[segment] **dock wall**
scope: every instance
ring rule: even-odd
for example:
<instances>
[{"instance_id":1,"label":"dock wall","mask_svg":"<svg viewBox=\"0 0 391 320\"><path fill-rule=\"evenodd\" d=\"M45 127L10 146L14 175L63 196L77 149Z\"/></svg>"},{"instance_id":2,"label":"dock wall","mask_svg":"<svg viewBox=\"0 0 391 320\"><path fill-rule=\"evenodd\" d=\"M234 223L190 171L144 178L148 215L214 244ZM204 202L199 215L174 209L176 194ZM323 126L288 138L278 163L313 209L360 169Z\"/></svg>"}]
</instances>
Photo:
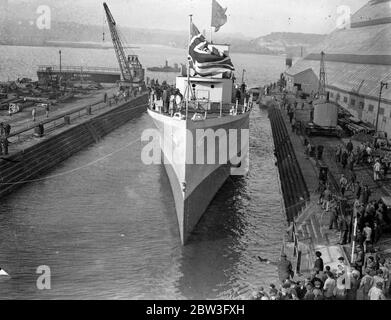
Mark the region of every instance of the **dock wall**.
<instances>
[{"instance_id":1,"label":"dock wall","mask_svg":"<svg viewBox=\"0 0 391 320\"><path fill-rule=\"evenodd\" d=\"M301 210L309 199L310 195L301 170L292 144L280 109L270 105L269 108L269 115L275 148L275 155L277 159L277 165L281 182L281 187L283 195L286 213L288 222L293 222L294 218L301 212Z\"/></svg>"},{"instance_id":2,"label":"dock wall","mask_svg":"<svg viewBox=\"0 0 391 320\"><path fill-rule=\"evenodd\" d=\"M61 162L95 142L99 141L104 136L123 125L133 118L140 115L145 112L148 98L146 94L119 105L119 106L76 125L70 125L69 129L62 132L46 138L42 138L42 141L32 146L9 157L7 161L0 161L0 199L6 195L9 194L31 180L41 176Z\"/></svg>"}]
</instances>

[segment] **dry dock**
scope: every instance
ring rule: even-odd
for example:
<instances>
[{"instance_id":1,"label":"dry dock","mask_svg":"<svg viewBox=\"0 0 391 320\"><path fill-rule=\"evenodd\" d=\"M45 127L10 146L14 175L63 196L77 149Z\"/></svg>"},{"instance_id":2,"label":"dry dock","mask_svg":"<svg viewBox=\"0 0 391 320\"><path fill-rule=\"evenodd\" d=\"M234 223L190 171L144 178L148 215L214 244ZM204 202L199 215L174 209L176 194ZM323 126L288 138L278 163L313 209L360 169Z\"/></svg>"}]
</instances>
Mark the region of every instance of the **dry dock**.
<instances>
[{"instance_id":1,"label":"dry dock","mask_svg":"<svg viewBox=\"0 0 391 320\"><path fill-rule=\"evenodd\" d=\"M10 141L9 154L0 160L0 198L15 190L24 184L44 174L59 163L91 144L98 141L104 136L127 122L131 119L140 115L146 110L147 100L147 94L142 94L133 98L116 102L111 98L105 104L102 93L72 104L64 105L61 109L51 112L50 117L46 119L45 115L39 114L35 122L23 115L18 115L18 119L11 122L12 130L8 140ZM44 136L36 137L38 124L44 127Z\"/></svg>"},{"instance_id":2,"label":"dry dock","mask_svg":"<svg viewBox=\"0 0 391 320\"><path fill-rule=\"evenodd\" d=\"M268 107L275 145L275 150L287 216L288 226L284 249L299 272L296 276L296 280L301 280L309 276L314 264L316 251L321 251L325 265L330 265L332 269L336 269L339 263L338 258L342 256L350 263L352 247L350 242L345 245L339 245L339 239L340 233L334 229L329 231L330 213L324 211L318 203L320 195L318 191L319 181L319 170L321 166L327 166L329 170L328 179L331 186L331 191L336 194L340 192L338 182L342 173L346 173L343 168L335 163L335 146L346 144L348 140L335 137L309 137L293 132L286 111L282 107L282 95L274 92L273 99L268 99L265 103ZM368 185L372 193L371 199L377 199L384 196L391 196L391 181L374 182L371 170L366 166L356 166L357 179ZM306 155L304 144L306 138L313 146L324 145L324 150L322 160ZM376 251L386 256L391 254L390 249L390 237L385 233L375 247ZM348 201L353 201L354 194L350 190L345 195ZM295 253L295 242L300 255Z\"/></svg>"}]
</instances>

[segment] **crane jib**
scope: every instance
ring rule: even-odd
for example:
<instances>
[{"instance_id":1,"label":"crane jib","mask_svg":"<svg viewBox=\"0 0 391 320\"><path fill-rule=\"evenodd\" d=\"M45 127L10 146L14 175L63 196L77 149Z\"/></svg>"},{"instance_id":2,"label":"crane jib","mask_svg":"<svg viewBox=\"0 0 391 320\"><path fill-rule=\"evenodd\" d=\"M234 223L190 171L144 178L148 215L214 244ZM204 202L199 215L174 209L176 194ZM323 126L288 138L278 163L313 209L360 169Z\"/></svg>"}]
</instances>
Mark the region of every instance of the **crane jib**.
<instances>
[{"instance_id":1,"label":"crane jib","mask_svg":"<svg viewBox=\"0 0 391 320\"><path fill-rule=\"evenodd\" d=\"M129 62L125 54L124 47L122 43L116 28L116 24L111 12L106 3L103 4L105 10L110 31L115 51L120 68L122 77L122 79L131 82L133 81L133 78L130 67Z\"/></svg>"}]
</instances>

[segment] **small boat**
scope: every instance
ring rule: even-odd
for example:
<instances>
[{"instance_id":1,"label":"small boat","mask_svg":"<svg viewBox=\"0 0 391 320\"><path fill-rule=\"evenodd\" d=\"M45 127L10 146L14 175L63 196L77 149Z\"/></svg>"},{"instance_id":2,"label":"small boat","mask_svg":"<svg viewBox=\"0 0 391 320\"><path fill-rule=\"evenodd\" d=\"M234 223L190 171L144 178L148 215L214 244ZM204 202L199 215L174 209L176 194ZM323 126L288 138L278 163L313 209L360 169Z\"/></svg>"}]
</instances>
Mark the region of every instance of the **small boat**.
<instances>
[{"instance_id":1,"label":"small boat","mask_svg":"<svg viewBox=\"0 0 391 320\"><path fill-rule=\"evenodd\" d=\"M179 66L176 62L174 65L174 67L168 65L168 61L166 59L165 66L159 67L153 67L147 68L148 71L155 72L170 72L177 73L181 72L182 68L182 65L180 68Z\"/></svg>"}]
</instances>

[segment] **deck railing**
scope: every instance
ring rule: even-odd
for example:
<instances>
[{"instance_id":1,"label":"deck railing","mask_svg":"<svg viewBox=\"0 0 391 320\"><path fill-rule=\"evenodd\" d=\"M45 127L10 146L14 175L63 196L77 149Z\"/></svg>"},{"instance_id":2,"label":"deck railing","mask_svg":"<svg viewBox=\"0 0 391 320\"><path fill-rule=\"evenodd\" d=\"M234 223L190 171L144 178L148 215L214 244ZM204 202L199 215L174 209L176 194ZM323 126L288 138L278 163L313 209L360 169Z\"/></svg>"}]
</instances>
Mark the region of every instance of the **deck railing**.
<instances>
[{"instance_id":1,"label":"deck railing","mask_svg":"<svg viewBox=\"0 0 391 320\"><path fill-rule=\"evenodd\" d=\"M193 100L189 101L188 108L188 112L192 114L196 112L206 114L206 119L208 114L219 114L221 117L225 115L231 115L234 111L234 114L241 114L252 109L253 105L253 101L246 102L245 104L241 104L237 101L236 103L225 103L213 102L202 100ZM152 101L150 98L149 105L149 109L159 113L163 113L163 100L158 100ZM176 107L174 113L180 110L185 113L186 107L186 103L182 101L180 108Z\"/></svg>"}]
</instances>

